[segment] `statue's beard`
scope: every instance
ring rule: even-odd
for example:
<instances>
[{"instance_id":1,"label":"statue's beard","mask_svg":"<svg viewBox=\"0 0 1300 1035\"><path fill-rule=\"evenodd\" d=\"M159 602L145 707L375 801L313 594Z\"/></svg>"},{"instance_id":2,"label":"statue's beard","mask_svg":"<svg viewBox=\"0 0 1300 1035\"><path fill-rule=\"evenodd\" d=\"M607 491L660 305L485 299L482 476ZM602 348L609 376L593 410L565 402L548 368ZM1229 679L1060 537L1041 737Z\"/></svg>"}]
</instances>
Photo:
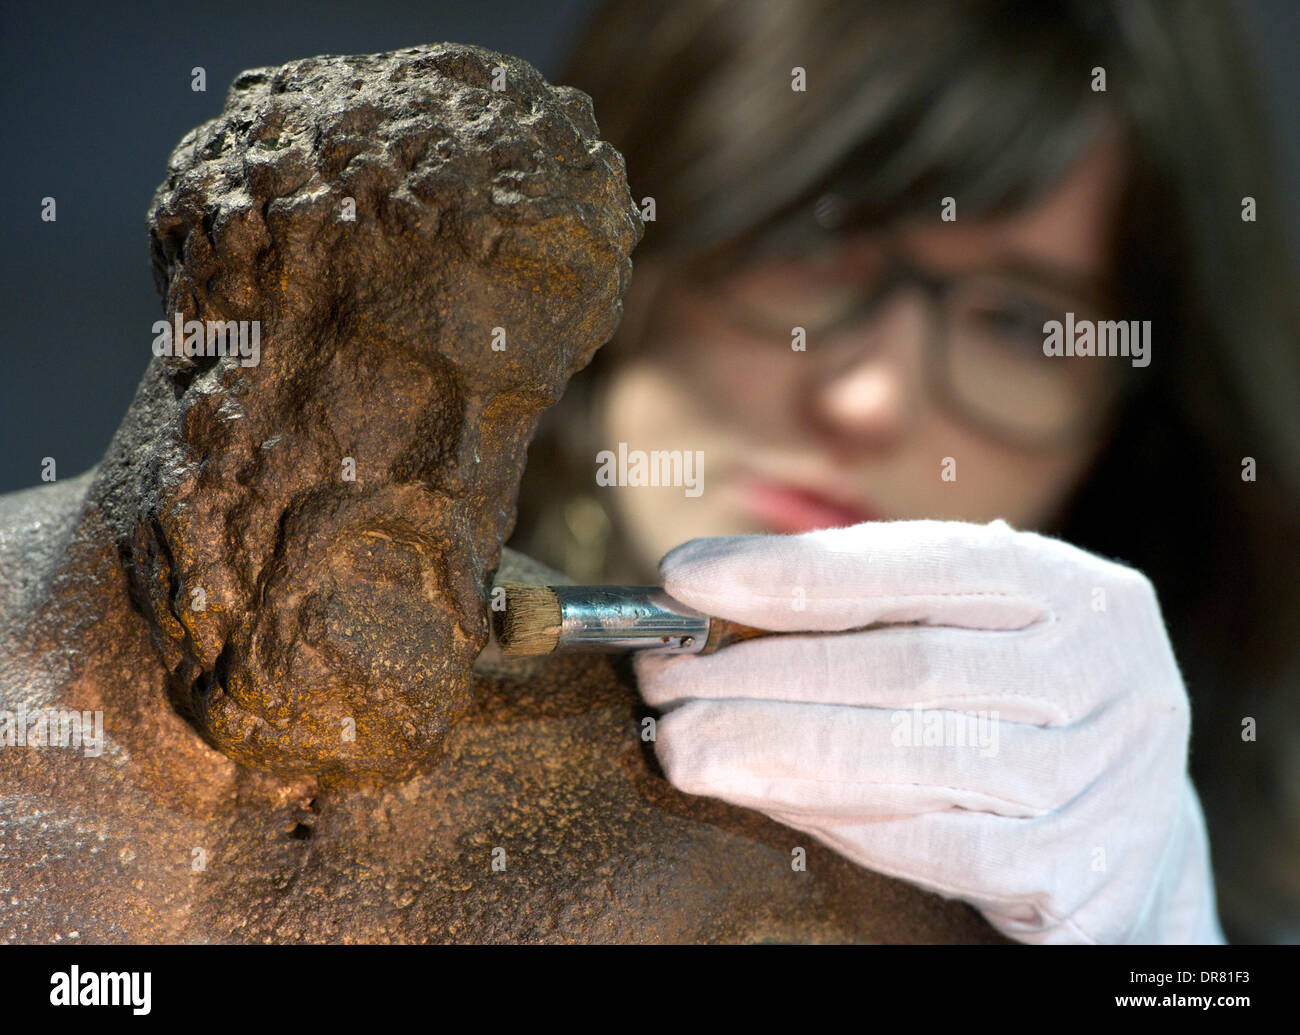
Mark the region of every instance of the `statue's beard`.
<instances>
[{"instance_id":1,"label":"statue's beard","mask_svg":"<svg viewBox=\"0 0 1300 1035\"><path fill-rule=\"evenodd\" d=\"M243 614L223 616L230 631L211 665L180 666L173 693L205 739L234 760L286 775L310 774L335 784L402 779L432 764L451 725L466 711L471 699L470 667L487 640L483 561L474 554L464 502L409 484L389 485L363 495L331 486L282 517L274 555L259 575L256 598ZM171 543L172 557L189 555L184 541ZM206 606L219 609L222 601L209 599Z\"/></svg>"}]
</instances>

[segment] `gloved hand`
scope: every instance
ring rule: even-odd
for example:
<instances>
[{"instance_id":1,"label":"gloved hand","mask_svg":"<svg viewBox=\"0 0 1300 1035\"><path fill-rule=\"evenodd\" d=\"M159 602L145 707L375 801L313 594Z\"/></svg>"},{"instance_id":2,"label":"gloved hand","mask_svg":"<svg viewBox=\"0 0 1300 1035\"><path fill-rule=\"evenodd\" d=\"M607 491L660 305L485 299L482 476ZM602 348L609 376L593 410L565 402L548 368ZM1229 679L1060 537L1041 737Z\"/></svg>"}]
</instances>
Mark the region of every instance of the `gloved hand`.
<instances>
[{"instance_id":1,"label":"gloved hand","mask_svg":"<svg viewBox=\"0 0 1300 1035\"><path fill-rule=\"evenodd\" d=\"M664 587L672 597L709 614L776 631L797 633L742 642L705 657L641 653L635 663L643 698L665 712L657 725L656 752L668 779L681 790L752 808L820 840L863 866L969 902L1009 938L1036 943L1221 943L1202 811L1186 771L1190 708L1151 584L1142 574L1049 537L1012 530L1003 520L984 525L926 520L874 523L791 536L761 535L692 540L666 554L660 567ZM916 623L846 632L871 623Z\"/></svg>"}]
</instances>

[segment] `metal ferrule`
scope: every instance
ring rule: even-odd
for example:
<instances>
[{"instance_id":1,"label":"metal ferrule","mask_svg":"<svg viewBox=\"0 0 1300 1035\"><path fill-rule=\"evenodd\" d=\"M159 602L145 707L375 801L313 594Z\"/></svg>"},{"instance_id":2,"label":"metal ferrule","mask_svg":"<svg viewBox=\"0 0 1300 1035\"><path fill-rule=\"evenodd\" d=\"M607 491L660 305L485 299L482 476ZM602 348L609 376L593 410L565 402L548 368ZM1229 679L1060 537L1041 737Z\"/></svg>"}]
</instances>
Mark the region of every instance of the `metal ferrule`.
<instances>
[{"instance_id":1,"label":"metal ferrule","mask_svg":"<svg viewBox=\"0 0 1300 1035\"><path fill-rule=\"evenodd\" d=\"M641 649L658 649L673 653L699 653L709 637L710 617L671 599L660 587L600 587L552 586L560 605L562 625L556 651L574 648L619 651Z\"/></svg>"}]
</instances>

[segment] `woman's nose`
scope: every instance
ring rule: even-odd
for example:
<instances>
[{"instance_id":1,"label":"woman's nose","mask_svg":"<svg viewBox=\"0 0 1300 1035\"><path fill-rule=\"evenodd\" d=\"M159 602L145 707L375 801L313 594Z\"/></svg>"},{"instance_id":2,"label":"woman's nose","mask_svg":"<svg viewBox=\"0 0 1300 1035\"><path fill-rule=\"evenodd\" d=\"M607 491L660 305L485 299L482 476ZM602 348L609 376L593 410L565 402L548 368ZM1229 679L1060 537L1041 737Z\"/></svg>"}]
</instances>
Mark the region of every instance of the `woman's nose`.
<instances>
[{"instance_id":1,"label":"woman's nose","mask_svg":"<svg viewBox=\"0 0 1300 1035\"><path fill-rule=\"evenodd\" d=\"M808 353L813 353L820 347L838 354L825 356L823 367L813 384L810 400L810 417L821 433L835 440L840 446L870 449L888 448L902 441L912 429L923 385L926 336L926 317L921 299L898 297L885 306L869 320L841 333L834 342L821 343L809 342Z\"/></svg>"}]
</instances>

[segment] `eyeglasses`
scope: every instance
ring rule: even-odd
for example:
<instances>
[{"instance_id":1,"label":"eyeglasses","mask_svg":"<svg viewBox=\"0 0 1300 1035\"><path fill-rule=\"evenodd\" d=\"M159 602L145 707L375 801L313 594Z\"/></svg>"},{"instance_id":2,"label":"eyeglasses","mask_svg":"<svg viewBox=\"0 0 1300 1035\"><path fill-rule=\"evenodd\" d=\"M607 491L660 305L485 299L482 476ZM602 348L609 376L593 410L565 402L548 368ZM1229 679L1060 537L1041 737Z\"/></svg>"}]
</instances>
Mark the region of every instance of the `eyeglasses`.
<instances>
[{"instance_id":1,"label":"eyeglasses","mask_svg":"<svg viewBox=\"0 0 1300 1035\"><path fill-rule=\"evenodd\" d=\"M815 255L789 259L760 259L721 273L716 263L698 268L687 285L701 302L748 335L789 348L796 328L804 329L808 353L827 348L839 338L854 346L853 363L869 350L876 336L847 335L867 321L901 288L917 288L926 302L926 370L929 389L951 413L986 434L1025 448L1054 448L1089 437L1112 411L1114 399L1132 381L1118 360L1044 355L1045 324L1073 312L1075 321L1106 319L1101 301L998 272L945 276L921 270L892 249L867 242L841 246Z\"/></svg>"}]
</instances>

